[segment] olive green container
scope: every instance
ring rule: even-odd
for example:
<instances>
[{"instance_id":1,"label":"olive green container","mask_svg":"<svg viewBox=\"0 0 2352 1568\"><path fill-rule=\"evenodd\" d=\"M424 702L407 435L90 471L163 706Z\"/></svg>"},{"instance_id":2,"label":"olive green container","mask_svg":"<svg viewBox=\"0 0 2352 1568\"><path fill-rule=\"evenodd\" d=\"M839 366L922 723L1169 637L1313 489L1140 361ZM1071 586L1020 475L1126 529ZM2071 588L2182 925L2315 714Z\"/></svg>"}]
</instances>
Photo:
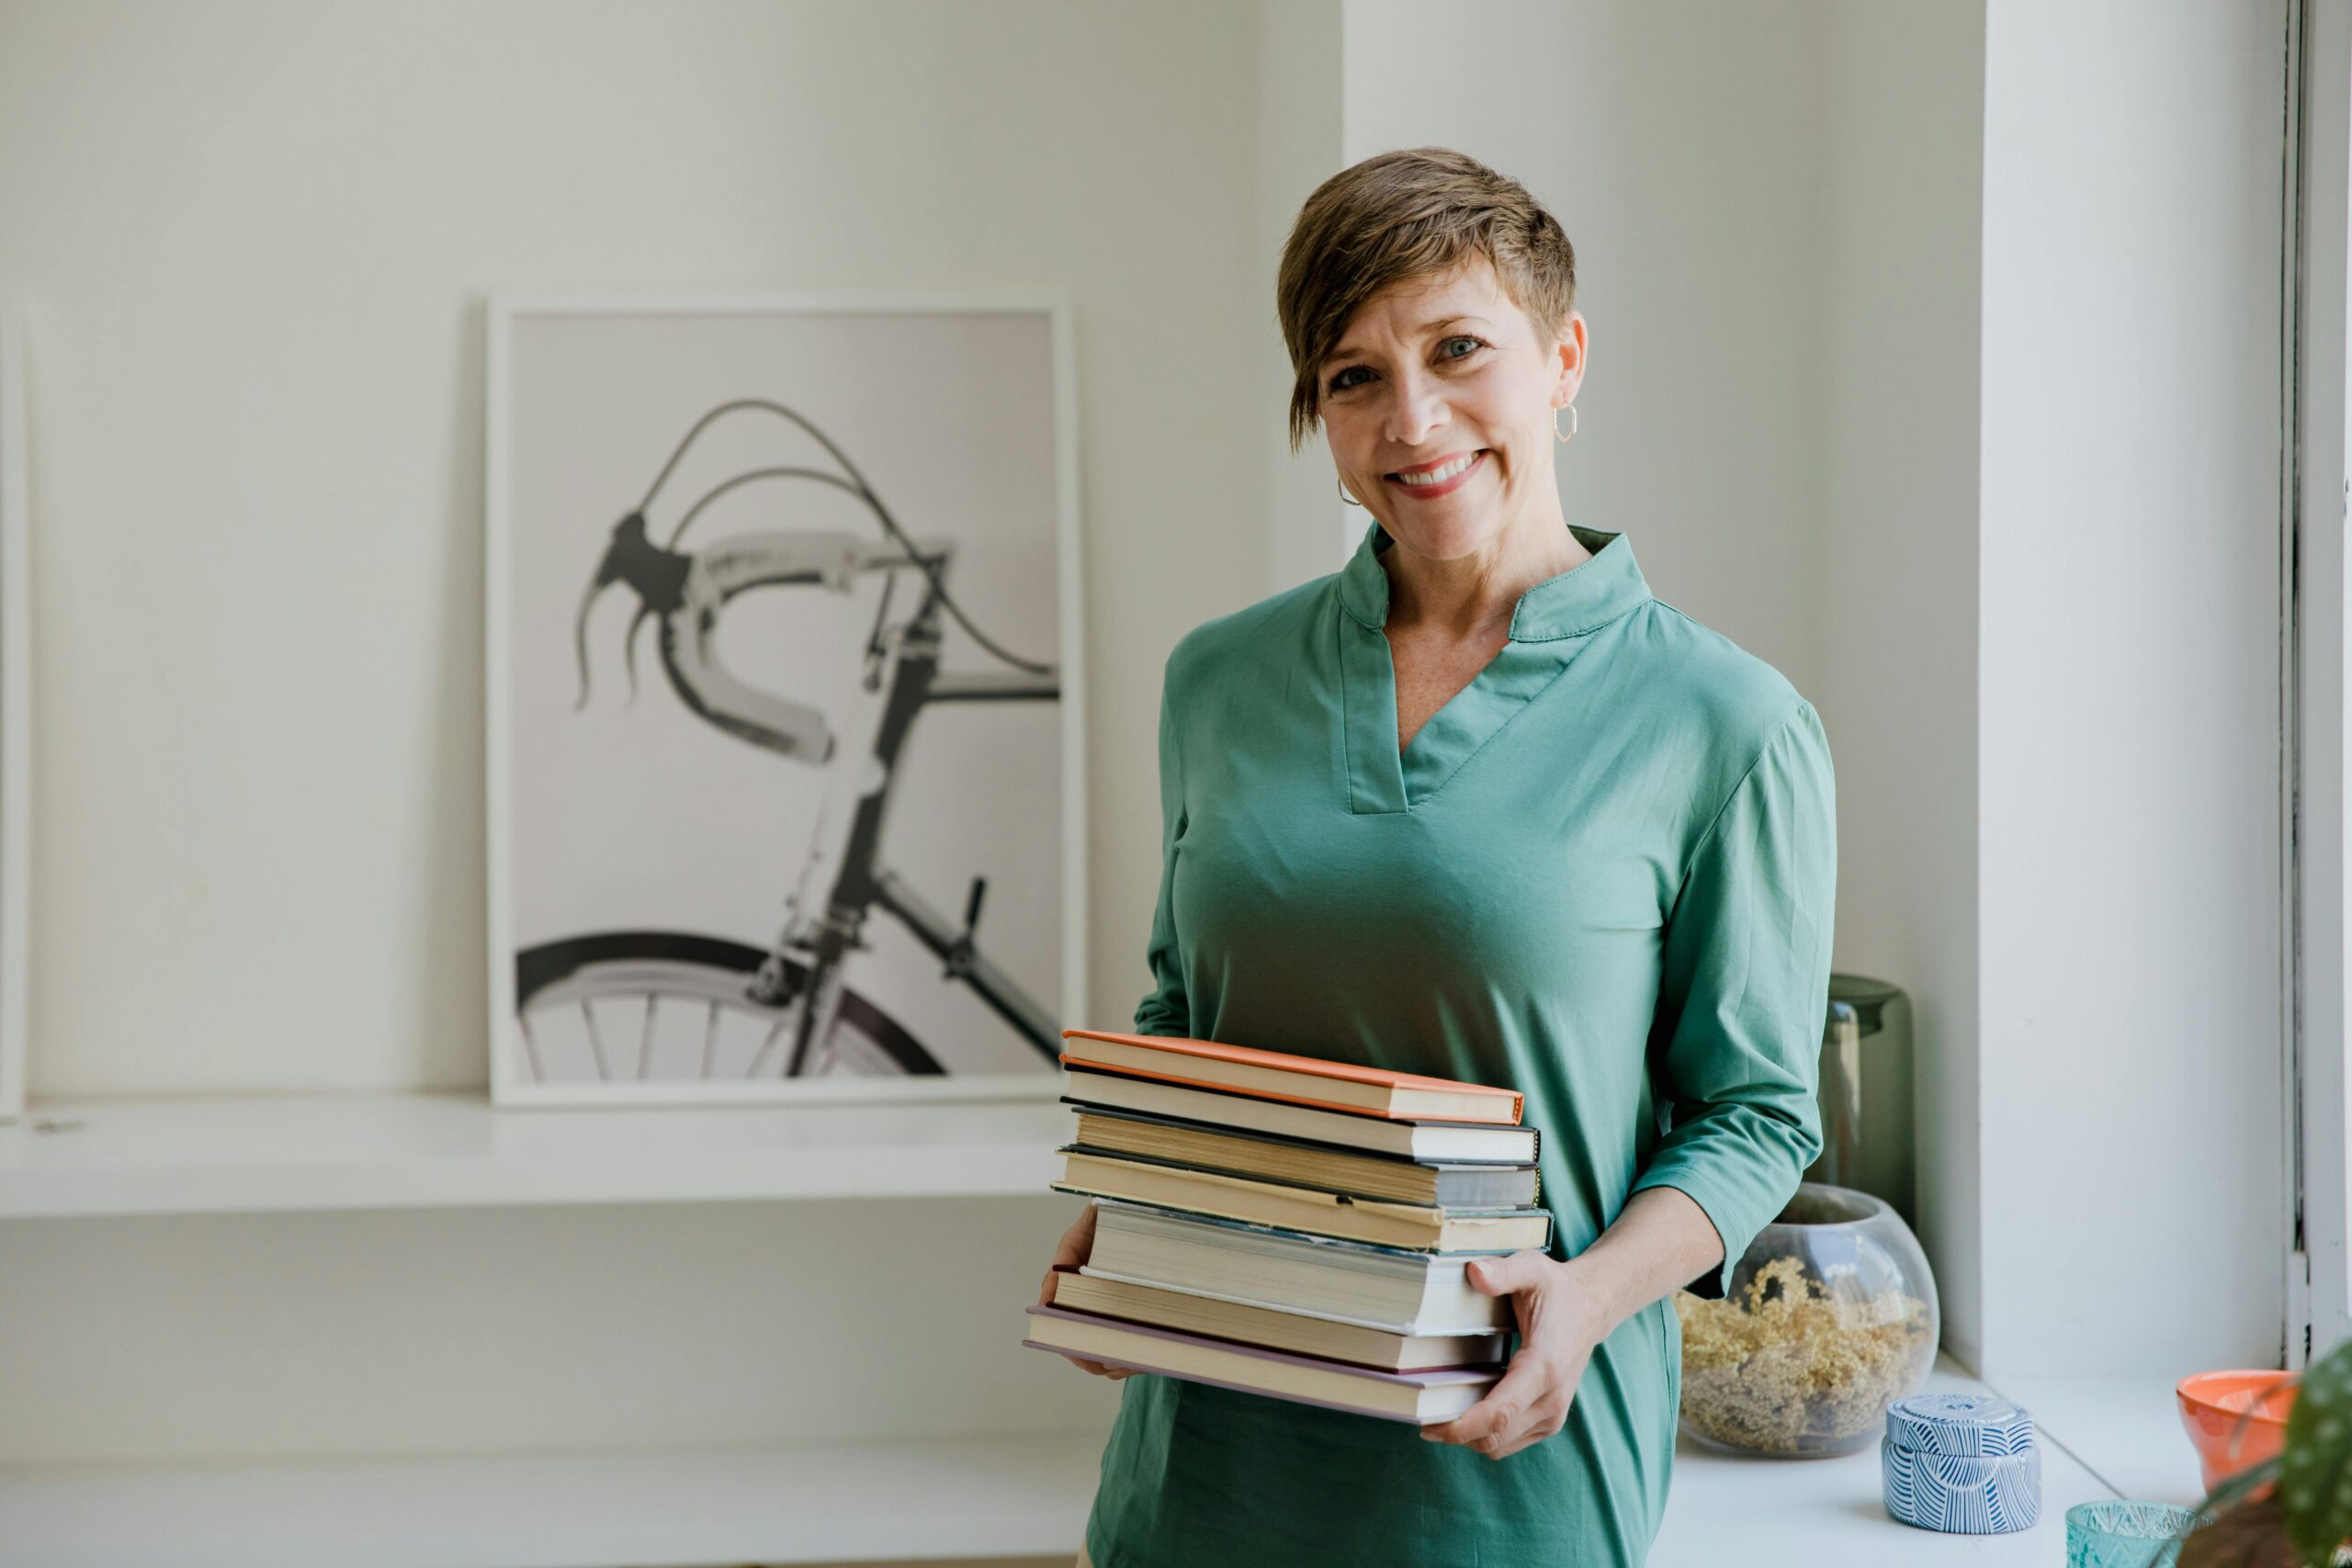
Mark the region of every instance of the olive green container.
<instances>
[{"instance_id":1,"label":"olive green container","mask_svg":"<svg viewBox=\"0 0 2352 1568\"><path fill-rule=\"evenodd\" d=\"M1911 1007L1906 994L1897 986L1867 976L1832 973L1821 1058L1820 1094L1824 1144L1822 1155L1804 1175L1806 1181L1856 1189L1884 1200L1909 1224L1916 1226L1916 1167L1913 1125L1913 1043Z\"/></svg>"}]
</instances>

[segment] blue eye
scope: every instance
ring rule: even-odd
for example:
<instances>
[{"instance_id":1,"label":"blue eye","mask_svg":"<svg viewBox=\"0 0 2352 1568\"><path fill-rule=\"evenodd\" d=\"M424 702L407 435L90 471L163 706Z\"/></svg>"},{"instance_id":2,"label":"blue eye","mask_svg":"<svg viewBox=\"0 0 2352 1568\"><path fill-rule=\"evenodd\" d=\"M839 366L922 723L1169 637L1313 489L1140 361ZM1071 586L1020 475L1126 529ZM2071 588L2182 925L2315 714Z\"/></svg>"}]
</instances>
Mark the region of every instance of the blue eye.
<instances>
[{"instance_id":1,"label":"blue eye","mask_svg":"<svg viewBox=\"0 0 2352 1568\"><path fill-rule=\"evenodd\" d=\"M1449 361L1458 361L1471 356L1476 351L1491 345L1482 339L1471 334L1456 334L1442 341L1441 358ZM1370 374L1364 366L1349 366L1333 374L1327 384L1326 391L1334 393L1351 389L1363 382L1343 379L1359 370ZM1458 343L1471 345L1469 349L1460 354L1446 352Z\"/></svg>"}]
</instances>

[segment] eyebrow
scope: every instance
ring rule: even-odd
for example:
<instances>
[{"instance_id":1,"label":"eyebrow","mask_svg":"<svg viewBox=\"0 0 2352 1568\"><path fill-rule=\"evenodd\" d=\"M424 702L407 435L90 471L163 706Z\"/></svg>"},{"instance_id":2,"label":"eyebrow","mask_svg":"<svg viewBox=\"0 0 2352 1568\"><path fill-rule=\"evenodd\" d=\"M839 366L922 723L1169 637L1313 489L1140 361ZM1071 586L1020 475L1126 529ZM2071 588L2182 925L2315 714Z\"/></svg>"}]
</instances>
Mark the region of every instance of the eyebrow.
<instances>
[{"instance_id":1,"label":"eyebrow","mask_svg":"<svg viewBox=\"0 0 2352 1568\"><path fill-rule=\"evenodd\" d=\"M1417 331L1425 336L1440 329L1465 321L1475 321L1488 325L1485 317L1474 314L1456 314L1435 320L1422 324ZM1363 353L1361 349L1344 345L1333 350L1322 362L1327 367L1340 359Z\"/></svg>"}]
</instances>

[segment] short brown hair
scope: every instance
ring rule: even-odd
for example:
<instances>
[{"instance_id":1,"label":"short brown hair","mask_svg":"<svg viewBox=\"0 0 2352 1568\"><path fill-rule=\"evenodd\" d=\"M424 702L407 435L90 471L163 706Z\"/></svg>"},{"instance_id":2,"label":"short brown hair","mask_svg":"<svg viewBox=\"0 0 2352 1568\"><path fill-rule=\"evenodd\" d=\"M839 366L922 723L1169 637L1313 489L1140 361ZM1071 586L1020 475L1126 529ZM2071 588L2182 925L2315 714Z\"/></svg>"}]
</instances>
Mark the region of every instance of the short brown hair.
<instances>
[{"instance_id":1,"label":"short brown hair","mask_svg":"<svg viewBox=\"0 0 2352 1568\"><path fill-rule=\"evenodd\" d=\"M1502 288L1535 325L1539 340L1554 333L1574 304L1576 258L1563 228L1523 185L1456 151L1439 146L1374 154L1328 178L1307 197L1285 242L1277 275L1278 316L1295 375L1289 412L1291 446L1295 453L1319 420L1319 372L1358 309L1381 290L1405 278L1442 274L1479 254L1493 265Z\"/></svg>"}]
</instances>

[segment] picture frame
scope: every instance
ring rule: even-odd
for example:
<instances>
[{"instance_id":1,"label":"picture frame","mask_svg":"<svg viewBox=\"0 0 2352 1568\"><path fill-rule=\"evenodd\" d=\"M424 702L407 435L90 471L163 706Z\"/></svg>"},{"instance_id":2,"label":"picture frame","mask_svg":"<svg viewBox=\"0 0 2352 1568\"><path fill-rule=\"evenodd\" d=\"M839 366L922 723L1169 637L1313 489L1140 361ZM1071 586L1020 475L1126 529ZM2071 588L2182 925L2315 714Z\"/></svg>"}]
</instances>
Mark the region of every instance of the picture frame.
<instances>
[{"instance_id":1,"label":"picture frame","mask_svg":"<svg viewBox=\"0 0 2352 1568\"><path fill-rule=\"evenodd\" d=\"M485 698L492 1101L501 1108L1057 1099L1060 1022L1085 1017L1085 754L1073 310L1064 291L492 294L486 304ZM659 672L639 680L639 643L651 643Z\"/></svg>"},{"instance_id":2,"label":"picture frame","mask_svg":"<svg viewBox=\"0 0 2352 1568\"><path fill-rule=\"evenodd\" d=\"M29 937L31 822L32 659L28 426L23 315L12 303L0 300L0 1122L20 1119L27 1094L27 1055L29 1022Z\"/></svg>"}]
</instances>

